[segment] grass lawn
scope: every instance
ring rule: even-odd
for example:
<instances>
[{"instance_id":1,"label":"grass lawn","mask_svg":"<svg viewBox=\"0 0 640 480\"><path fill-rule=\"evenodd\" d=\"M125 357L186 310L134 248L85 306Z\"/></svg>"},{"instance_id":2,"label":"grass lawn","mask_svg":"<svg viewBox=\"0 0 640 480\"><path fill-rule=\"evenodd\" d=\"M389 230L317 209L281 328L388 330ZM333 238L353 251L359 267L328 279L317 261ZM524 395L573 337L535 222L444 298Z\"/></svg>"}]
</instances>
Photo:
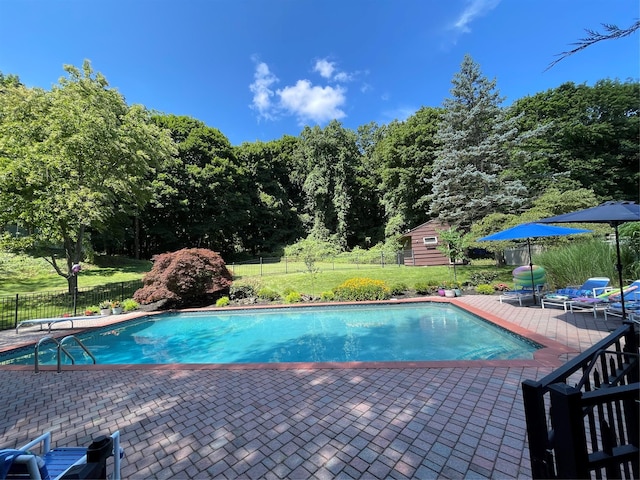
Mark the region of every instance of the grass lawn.
<instances>
[{"instance_id":1,"label":"grass lawn","mask_svg":"<svg viewBox=\"0 0 640 480\"><path fill-rule=\"evenodd\" d=\"M300 293L318 296L323 292L332 289L348 279L356 277L364 277L384 281L390 286L401 283L412 289L416 283L425 283L429 285L437 285L444 280L453 281L454 277L453 266L429 267L410 267L394 265L361 265L319 262L314 265L317 269L317 273L311 275L304 263L285 263L281 262L262 265L229 266L235 274L234 280L243 283L250 283L259 287L266 287L281 293L288 288ZM0 296L36 292L66 290L67 280L56 273L52 266L43 259L4 253L0 253ZM79 287L82 288L141 279L143 275L151 269L151 262L128 259L123 257L98 256L93 264L82 262L83 268L79 275ZM457 280L462 283L467 282L474 273L483 272L496 272L500 276L491 283L503 282L508 284L512 282L511 273L513 266L497 267L489 260L480 260L468 265L455 267Z\"/></svg>"},{"instance_id":2,"label":"grass lawn","mask_svg":"<svg viewBox=\"0 0 640 480\"><path fill-rule=\"evenodd\" d=\"M289 270L294 273L280 273L268 274L268 265L264 265L265 274L241 275L236 275L235 280L240 283L249 283L274 290L280 294L287 289L292 289L300 293L318 296L323 292L331 290L348 279L356 277L363 277L384 281L390 286L403 283L411 290L417 282L436 286L443 281L454 281L453 268L448 266L420 267L411 267L392 265L388 265L384 267L376 266L356 266L344 264L320 264L315 265L320 269L316 274L310 274L303 265L296 269L293 265L289 265ZM490 261L481 261L475 264L456 267L456 275L458 282L463 284L469 280L474 273L487 272L494 272L499 275L492 283L503 283L512 284L512 274L513 266L497 267Z\"/></svg>"},{"instance_id":3,"label":"grass lawn","mask_svg":"<svg viewBox=\"0 0 640 480\"><path fill-rule=\"evenodd\" d=\"M18 293L27 293L66 290L67 286L67 280L56 273L52 266L43 259L5 253L0 253L0 296L11 295ZM103 257L97 257L94 264L82 262L83 268L78 277L78 288L90 287L113 283L124 282L141 279L144 274L151 269L151 261L140 261L118 257Z\"/></svg>"}]
</instances>

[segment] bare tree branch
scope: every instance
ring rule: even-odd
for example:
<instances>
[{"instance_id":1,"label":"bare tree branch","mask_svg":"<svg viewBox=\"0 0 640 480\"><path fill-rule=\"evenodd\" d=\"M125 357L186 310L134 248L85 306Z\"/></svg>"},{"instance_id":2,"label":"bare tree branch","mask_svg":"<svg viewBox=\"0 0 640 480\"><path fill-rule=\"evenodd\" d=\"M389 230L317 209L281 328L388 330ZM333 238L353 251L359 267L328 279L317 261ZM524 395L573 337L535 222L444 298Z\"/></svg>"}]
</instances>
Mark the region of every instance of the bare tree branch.
<instances>
[{"instance_id":1,"label":"bare tree branch","mask_svg":"<svg viewBox=\"0 0 640 480\"><path fill-rule=\"evenodd\" d=\"M621 29L617 26L612 24L602 24L605 30L605 33L601 33L590 29L585 29L588 35L587 37L581 39L577 42L570 44L577 46L574 48L556 55L558 58L549 64L545 71L550 69L565 58L574 54L594 44L604 40L623 38L632 34L640 28L640 21L636 20L629 28Z\"/></svg>"}]
</instances>

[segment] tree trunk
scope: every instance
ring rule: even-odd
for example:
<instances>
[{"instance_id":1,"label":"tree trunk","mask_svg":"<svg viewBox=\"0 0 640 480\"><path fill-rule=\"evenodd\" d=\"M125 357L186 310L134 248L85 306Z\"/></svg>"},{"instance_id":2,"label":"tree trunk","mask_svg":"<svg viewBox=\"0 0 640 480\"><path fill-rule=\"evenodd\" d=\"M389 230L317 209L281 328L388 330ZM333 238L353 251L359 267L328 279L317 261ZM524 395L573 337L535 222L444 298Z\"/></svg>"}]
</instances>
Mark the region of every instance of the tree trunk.
<instances>
[{"instance_id":1,"label":"tree trunk","mask_svg":"<svg viewBox=\"0 0 640 480\"><path fill-rule=\"evenodd\" d=\"M136 215L134 218L134 258L137 260L141 259L140 258L140 230L139 217Z\"/></svg>"}]
</instances>

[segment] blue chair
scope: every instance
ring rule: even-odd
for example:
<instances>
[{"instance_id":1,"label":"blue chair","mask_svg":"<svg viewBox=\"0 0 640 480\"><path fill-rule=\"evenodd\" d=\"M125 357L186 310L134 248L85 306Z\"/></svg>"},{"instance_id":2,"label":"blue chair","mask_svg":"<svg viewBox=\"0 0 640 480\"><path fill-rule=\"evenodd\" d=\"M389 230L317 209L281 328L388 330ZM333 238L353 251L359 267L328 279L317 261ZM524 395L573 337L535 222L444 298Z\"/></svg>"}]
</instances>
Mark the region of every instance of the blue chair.
<instances>
[{"instance_id":1,"label":"blue chair","mask_svg":"<svg viewBox=\"0 0 640 480\"><path fill-rule=\"evenodd\" d=\"M593 277L588 279L580 287L570 287L559 289L552 293L546 294L541 301L541 305L543 309L547 306L562 306L566 311L571 304L577 298L581 297L594 298L610 290L610 279L606 277Z\"/></svg>"},{"instance_id":2,"label":"blue chair","mask_svg":"<svg viewBox=\"0 0 640 480\"><path fill-rule=\"evenodd\" d=\"M606 310L617 303L621 309L620 300L621 300L620 289L608 291L595 297L578 297L574 299L570 305L571 311L592 311L595 319L597 316L597 311L601 310L605 311L605 320L606 318ZM628 300L633 299L637 293L640 293L640 280L636 280L631 284L623 289L626 304Z\"/></svg>"},{"instance_id":3,"label":"blue chair","mask_svg":"<svg viewBox=\"0 0 640 480\"><path fill-rule=\"evenodd\" d=\"M59 479L66 475L70 478L107 478L106 461L108 457L113 456L113 471L108 477L117 480L121 480L120 468L123 451L120 446L120 433L116 431L108 437L102 436L95 439L89 447L73 447L51 448L51 432L45 433L18 449L8 450L0 450L0 480L26 479L35 480Z\"/></svg>"},{"instance_id":4,"label":"blue chair","mask_svg":"<svg viewBox=\"0 0 640 480\"><path fill-rule=\"evenodd\" d=\"M637 286L634 290L629 292L625 289L624 299L625 313L629 314L629 319L635 321L635 318L640 317L640 280L634 282L631 286ZM605 321L606 321L608 315L620 317L622 316L622 305L620 296L618 295L617 302L615 296L604 311Z\"/></svg>"}]
</instances>

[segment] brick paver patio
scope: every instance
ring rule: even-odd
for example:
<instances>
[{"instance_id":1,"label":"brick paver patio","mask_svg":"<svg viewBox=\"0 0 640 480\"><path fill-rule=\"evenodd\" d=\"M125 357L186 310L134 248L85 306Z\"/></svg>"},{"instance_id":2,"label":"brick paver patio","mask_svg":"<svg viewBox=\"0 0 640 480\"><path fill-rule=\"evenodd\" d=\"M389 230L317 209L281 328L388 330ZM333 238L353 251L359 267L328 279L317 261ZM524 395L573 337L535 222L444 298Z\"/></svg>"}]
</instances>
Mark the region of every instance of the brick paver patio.
<instances>
[{"instance_id":1,"label":"brick paver patio","mask_svg":"<svg viewBox=\"0 0 640 480\"><path fill-rule=\"evenodd\" d=\"M520 384L525 379L538 379L553 370L552 366L497 362L480 366L468 362L455 365L402 368L301 368L213 369L205 367L66 370L61 374L0 368L1 393L0 447L15 448L49 429L57 446L88 445L95 435L120 429L124 449L123 478L333 479L478 478L531 478ZM605 324L601 315L597 320L589 313L570 314L559 309L542 309L499 303L497 296L465 296L460 301L580 352L608 334L608 329L620 325L619 319ZM0 332L0 349L41 336L41 332L26 329L17 336L14 331Z\"/></svg>"}]
</instances>

